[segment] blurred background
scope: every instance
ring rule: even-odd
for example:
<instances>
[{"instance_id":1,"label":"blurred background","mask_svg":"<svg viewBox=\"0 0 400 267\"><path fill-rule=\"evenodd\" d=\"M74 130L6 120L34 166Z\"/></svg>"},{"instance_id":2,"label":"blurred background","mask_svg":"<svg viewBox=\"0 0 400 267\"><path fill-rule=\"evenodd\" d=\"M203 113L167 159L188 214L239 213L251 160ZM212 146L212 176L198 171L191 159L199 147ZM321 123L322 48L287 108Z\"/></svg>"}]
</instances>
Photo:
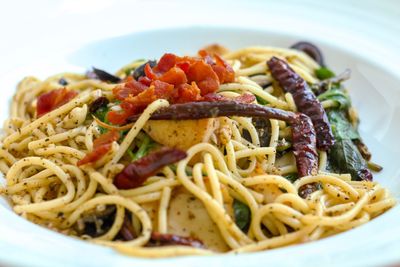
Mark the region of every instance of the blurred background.
<instances>
[{"instance_id":1,"label":"blurred background","mask_svg":"<svg viewBox=\"0 0 400 267\"><path fill-rule=\"evenodd\" d=\"M4 72L20 65L29 59L42 60L46 57L54 57L61 50L75 50L88 42L139 31L169 27L185 27L193 25L223 25L259 28L311 37L324 35L324 39L332 43L346 46L381 57L396 57L389 50L400 51L400 0L338 0L334 1L304 0L282 0L278 1L266 0L203 0L199 1L183 0L62 0L11 1L0 0L0 60L7 62L6 66L1 64L0 71ZM389 49L382 49L381 43ZM40 52L42 47L46 47L45 51ZM160 39L160 43L169 41Z\"/></svg>"}]
</instances>

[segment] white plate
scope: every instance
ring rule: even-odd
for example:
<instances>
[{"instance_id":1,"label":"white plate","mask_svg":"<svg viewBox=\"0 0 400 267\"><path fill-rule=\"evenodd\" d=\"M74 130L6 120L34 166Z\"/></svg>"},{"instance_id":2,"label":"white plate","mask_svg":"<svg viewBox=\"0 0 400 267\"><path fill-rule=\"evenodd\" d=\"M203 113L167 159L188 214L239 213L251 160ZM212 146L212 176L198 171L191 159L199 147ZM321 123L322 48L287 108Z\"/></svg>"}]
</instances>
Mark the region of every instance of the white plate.
<instances>
[{"instance_id":1,"label":"white plate","mask_svg":"<svg viewBox=\"0 0 400 267\"><path fill-rule=\"evenodd\" d=\"M0 214L0 263L24 266L139 266L223 266L294 266L376 266L400 261L400 205L394 208L365 225L344 233L315 242L251 254L235 255L223 255L208 257L185 257L162 260L152 260L131 258L120 255L109 248L98 246L58 234L28 222L11 212L5 201L1 199ZM39 64L37 63L9 72L6 77L1 78L2 88L13 88L16 82L25 75L32 74L45 77L58 71L83 71L89 67L94 66L112 71L136 58L157 58L166 51L182 54L193 53L206 44L217 42L234 49L250 45L270 45L287 47L302 38L298 36L279 34L275 32L252 30L240 28L198 27L194 28L178 28L138 33L115 38L98 41L83 47L78 50ZM346 84L350 89L354 105L359 109L361 120L361 132L373 153L373 159L384 166L384 170L375 179L393 192L396 197L400 197L400 168L398 163L400 142L398 135L400 131L400 103L400 82L398 74L394 74L383 65L340 48L329 45L320 40L309 40L317 42L326 56L326 61L337 73L346 68L352 68L352 79ZM12 90L0 91L0 106L5 107L13 94ZM4 120L8 114L1 111L0 119Z\"/></svg>"}]
</instances>

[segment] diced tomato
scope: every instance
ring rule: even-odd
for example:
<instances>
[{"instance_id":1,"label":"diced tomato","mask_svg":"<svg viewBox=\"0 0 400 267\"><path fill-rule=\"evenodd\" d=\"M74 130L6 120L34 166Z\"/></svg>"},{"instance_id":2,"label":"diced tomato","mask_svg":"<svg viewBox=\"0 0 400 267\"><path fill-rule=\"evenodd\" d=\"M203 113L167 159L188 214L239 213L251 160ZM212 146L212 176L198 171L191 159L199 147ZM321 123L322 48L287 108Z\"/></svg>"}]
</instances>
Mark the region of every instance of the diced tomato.
<instances>
[{"instance_id":1,"label":"diced tomato","mask_svg":"<svg viewBox=\"0 0 400 267\"><path fill-rule=\"evenodd\" d=\"M174 103L185 103L189 102L200 101L202 98L200 94L200 90L194 81L193 83L192 81L191 85L187 84L183 84L178 87L178 97L175 98Z\"/></svg>"},{"instance_id":2,"label":"diced tomato","mask_svg":"<svg viewBox=\"0 0 400 267\"><path fill-rule=\"evenodd\" d=\"M115 125L119 125L125 123L127 118L131 115L126 111L124 110L121 111L109 111L107 114L107 120L111 123Z\"/></svg>"},{"instance_id":3,"label":"diced tomato","mask_svg":"<svg viewBox=\"0 0 400 267\"><path fill-rule=\"evenodd\" d=\"M215 53L216 65L217 66L223 67L224 71L223 80L220 80L221 83L226 83L233 82L235 77L235 74L233 69L223 58L216 54Z\"/></svg>"},{"instance_id":4,"label":"diced tomato","mask_svg":"<svg viewBox=\"0 0 400 267\"><path fill-rule=\"evenodd\" d=\"M185 74L187 73L189 69L191 64L190 63L190 62L185 60L185 61L178 62L176 65L178 68L182 69L185 73Z\"/></svg>"},{"instance_id":5,"label":"diced tomato","mask_svg":"<svg viewBox=\"0 0 400 267\"><path fill-rule=\"evenodd\" d=\"M101 136L94 141L93 146L93 151L89 153L82 159L77 163L78 166L90 163L93 163L100 159L106 154L109 152L112 146L112 142L116 141L119 139L120 135L118 131L113 130L101 135Z\"/></svg>"},{"instance_id":6,"label":"diced tomato","mask_svg":"<svg viewBox=\"0 0 400 267\"><path fill-rule=\"evenodd\" d=\"M211 56L206 52L208 51L203 50L199 50L198 53L205 61L208 64L212 66L213 65L215 65L215 63Z\"/></svg>"},{"instance_id":7,"label":"diced tomato","mask_svg":"<svg viewBox=\"0 0 400 267\"><path fill-rule=\"evenodd\" d=\"M134 97L128 97L125 101L130 103L135 107L133 108L138 108L143 106L147 106L150 103L156 100L154 93L154 86L150 86L147 90L138 95Z\"/></svg>"},{"instance_id":8,"label":"diced tomato","mask_svg":"<svg viewBox=\"0 0 400 267\"><path fill-rule=\"evenodd\" d=\"M156 70L163 73L174 67L176 63L177 57L176 55L169 53L165 53L160 59L156 67Z\"/></svg>"},{"instance_id":9,"label":"diced tomato","mask_svg":"<svg viewBox=\"0 0 400 267\"><path fill-rule=\"evenodd\" d=\"M217 65L213 65L212 68L213 70L217 75L220 83L224 83L225 79L225 71L226 71L224 67L222 66Z\"/></svg>"},{"instance_id":10,"label":"diced tomato","mask_svg":"<svg viewBox=\"0 0 400 267\"><path fill-rule=\"evenodd\" d=\"M173 67L162 75L163 76L159 77L159 80L167 83L172 84L175 86L177 86L181 84L187 83L187 80L185 72L180 68L178 67Z\"/></svg>"},{"instance_id":11,"label":"diced tomato","mask_svg":"<svg viewBox=\"0 0 400 267\"><path fill-rule=\"evenodd\" d=\"M201 95L204 95L217 91L219 87L219 80L217 75L213 70L211 66L207 64L203 61L198 61L191 65L191 66L188 71L187 76L187 77L190 82L194 81L200 89L201 91Z\"/></svg>"},{"instance_id":12,"label":"diced tomato","mask_svg":"<svg viewBox=\"0 0 400 267\"><path fill-rule=\"evenodd\" d=\"M65 104L75 97L78 93L76 91L68 90L66 88L62 88L60 89L56 89L51 91L47 93L45 93L39 96L37 102L37 117L40 117L45 114Z\"/></svg>"},{"instance_id":13,"label":"diced tomato","mask_svg":"<svg viewBox=\"0 0 400 267\"><path fill-rule=\"evenodd\" d=\"M174 85L169 83L157 80L155 81L154 81L152 85L153 85L155 89L154 92L156 99L164 99L169 100L174 90Z\"/></svg>"},{"instance_id":14,"label":"diced tomato","mask_svg":"<svg viewBox=\"0 0 400 267\"><path fill-rule=\"evenodd\" d=\"M129 96L135 96L147 89L149 87L144 84L135 80L131 77L124 85L115 87L113 91L114 96L119 100L123 100Z\"/></svg>"},{"instance_id":15,"label":"diced tomato","mask_svg":"<svg viewBox=\"0 0 400 267\"><path fill-rule=\"evenodd\" d=\"M141 76L138 80L139 82L149 87L152 81L151 79L146 76Z\"/></svg>"},{"instance_id":16,"label":"diced tomato","mask_svg":"<svg viewBox=\"0 0 400 267\"><path fill-rule=\"evenodd\" d=\"M202 101L206 99L212 99L212 101L222 101L226 99L215 94L218 89L220 84L234 81L234 71L219 55L211 56L205 51L199 51L200 58L184 56L185 57L179 57L173 54L164 54L160 59L155 67L146 64L144 70L145 76L140 77L136 82L132 77L128 77L124 85L116 87L113 91L114 97L122 101L120 105L122 111L110 111L106 117L112 124L123 124L132 115L142 112L149 104L158 99L165 99L172 103L181 103L197 101Z\"/></svg>"},{"instance_id":17,"label":"diced tomato","mask_svg":"<svg viewBox=\"0 0 400 267\"><path fill-rule=\"evenodd\" d=\"M151 65L147 63L145 66L144 70L146 77L150 79L151 80L157 79L157 75L155 74L153 70L150 66Z\"/></svg>"}]
</instances>

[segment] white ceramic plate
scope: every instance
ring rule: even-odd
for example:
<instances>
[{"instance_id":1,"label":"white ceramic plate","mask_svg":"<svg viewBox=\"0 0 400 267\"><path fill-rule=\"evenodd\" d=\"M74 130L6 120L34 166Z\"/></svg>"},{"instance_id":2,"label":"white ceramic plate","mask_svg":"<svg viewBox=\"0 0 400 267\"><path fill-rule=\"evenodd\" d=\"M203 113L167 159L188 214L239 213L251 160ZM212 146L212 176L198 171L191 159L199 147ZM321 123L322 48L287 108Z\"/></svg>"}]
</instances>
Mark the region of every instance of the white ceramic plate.
<instances>
[{"instance_id":1,"label":"white ceramic plate","mask_svg":"<svg viewBox=\"0 0 400 267\"><path fill-rule=\"evenodd\" d=\"M3 199L0 202L0 263L22 266L144 266L265 266L378 266L400 262L400 206L397 206L371 222L355 229L320 241L262 252L242 255L222 255L207 257L186 257L158 260L139 259L122 256L108 248L95 245L61 235L33 224L17 216L11 210ZM299 36L278 34L270 31L259 31L240 28L196 27L198 28L178 28L138 33L94 42L71 53L61 54L59 58L29 65L11 72L1 79L2 88L14 88L17 81L27 74L38 75L43 78L59 71L84 71L93 65L113 72L120 66L138 58L157 58L166 51L181 54L195 53L197 49L207 44L216 42L233 49L251 45L270 45L287 47L295 42L304 39ZM400 103L400 83L399 74L394 74L381 63L370 61L367 57L359 56L344 49L328 45L322 41L310 39L320 46L330 67L339 72L345 68L352 68L352 79L346 84L350 90L354 105L359 109L361 120L361 132L373 153L373 159L384 166L384 171L375 177L382 185L389 188L398 199L400 195L400 167L398 163L400 142L398 135L400 131ZM6 107L13 94L13 90L1 91L0 106ZM3 107L0 116L2 122L7 115Z\"/></svg>"}]
</instances>

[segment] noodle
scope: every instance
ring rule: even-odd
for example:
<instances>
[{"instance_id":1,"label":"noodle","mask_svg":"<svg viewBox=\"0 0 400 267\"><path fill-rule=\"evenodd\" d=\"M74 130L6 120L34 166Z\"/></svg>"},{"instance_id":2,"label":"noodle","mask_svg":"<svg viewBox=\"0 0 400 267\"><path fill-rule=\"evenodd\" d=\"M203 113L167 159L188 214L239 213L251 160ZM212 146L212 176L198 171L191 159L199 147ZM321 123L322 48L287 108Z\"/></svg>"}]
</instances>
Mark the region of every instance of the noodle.
<instances>
[{"instance_id":1,"label":"noodle","mask_svg":"<svg viewBox=\"0 0 400 267\"><path fill-rule=\"evenodd\" d=\"M94 164L80 166L78 162L94 149L101 130L114 128L102 120L90 116L89 105L100 96L111 97L115 85L78 74L63 73L41 81L33 77L26 78L19 84L11 105L11 116L4 124L4 135L0 147L0 171L5 174L6 182L0 193L9 198L15 212L28 220L69 235L83 238L95 243L112 247L124 254L141 257L166 257L184 255L208 255L219 252L253 252L316 240L359 226L378 216L396 204L395 199L377 183L366 181L352 181L349 174L329 173L327 152L319 151L319 171L317 175L301 177L292 183L285 176L298 172L291 152L281 153L281 144L289 138L292 130L286 122L273 119L269 120L269 140L262 146L263 141L252 119L238 116L216 118L209 138L186 147L187 157L149 177L141 186L131 189L119 189L113 182L114 177L122 170L127 162L127 153L133 149L139 150L146 134L145 128L154 112L169 106L168 100L157 99L146 107L136 122L130 127L113 127L123 133L122 141L114 141L105 155ZM319 66L310 56L296 50L270 47L249 47L223 55L235 72L235 81L219 85L218 93L224 97L233 98L247 93L258 97L253 103L265 102L267 106L294 112L298 111L293 95L282 91L272 80L266 61L274 56L284 59L306 82L315 83L319 81L314 72ZM59 78L67 80L66 89L78 91L78 95L70 101L39 117L35 114L38 96L59 88ZM206 248L190 247L177 244L163 247L151 247L152 231L164 234L191 235L203 241ZM233 205L238 201L248 208L250 219L246 228L239 226ZM136 61L120 69L116 74L121 78L125 78L146 61ZM132 240L124 241L120 234L127 220L133 230ZM300 197L303 189L307 184L319 186L305 198ZM336 105L331 99L322 102L323 108L332 108ZM94 227L96 234L91 235L86 228L89 223ZM258 81L267 81L267 86L261 86Z\"/></svg>"}]
</instances>

